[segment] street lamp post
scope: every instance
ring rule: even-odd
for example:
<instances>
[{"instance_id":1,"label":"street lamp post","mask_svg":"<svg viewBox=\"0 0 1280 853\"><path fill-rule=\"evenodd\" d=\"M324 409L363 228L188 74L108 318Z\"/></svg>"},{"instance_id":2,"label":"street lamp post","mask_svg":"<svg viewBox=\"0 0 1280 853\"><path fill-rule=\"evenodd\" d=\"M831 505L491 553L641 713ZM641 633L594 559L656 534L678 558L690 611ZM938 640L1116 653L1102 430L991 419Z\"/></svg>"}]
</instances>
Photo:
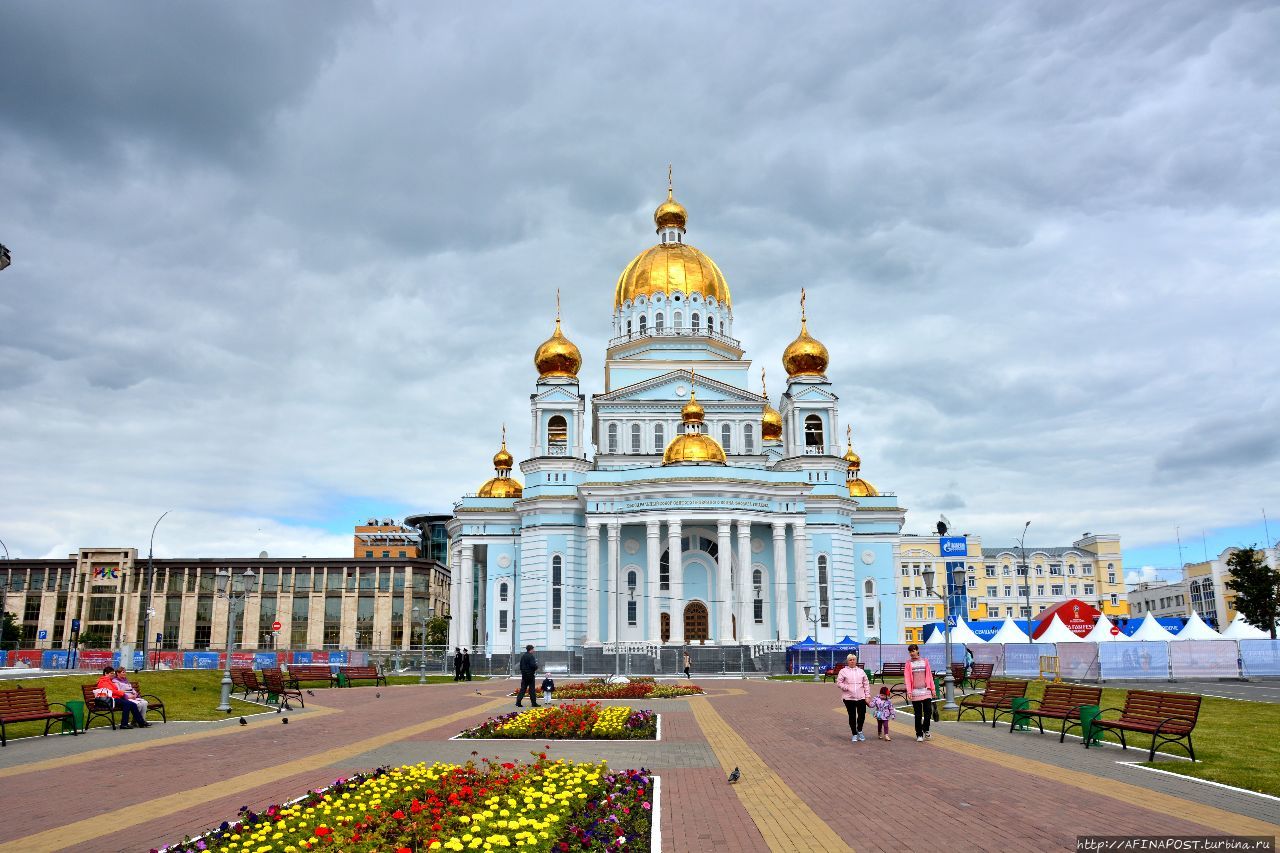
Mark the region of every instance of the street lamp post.
<instances>
[{"instance_id":1,"label":"street lamp post","mask_svg":"<svg viewBox=\"0 0 1280 853\"><path fill-rule=\"evenodd\" d=\"M155 614L152 607L153 595L153 582L154 578L153 567L154 537L159 523L170 511L165 511L155 522L151 535L149 548L146 580L143 586L146 599L144 603L144 618L142 644L142 669L146 669L147 656L151 616Z\"/></svg>"},{"instance_id":2,"label":"street lamp post","mask_svg":"<svg viewBox=\"0 0 1280 853\"><path fill-rule=\"evenodd\" d=\"M951 624L952 620L949 607L949 595L938 593L934 586L935 572L931 567L922 570L922 575L926 588L930 594L941 598L944 605L945 661L945 702L943 706L943 710L957 710L958 706L955 700L955 689L954 676L951 665ZM965 567L961 564L952 571L950 584L963 583L965 575Z\"/></svg>"},{"instance_id":3,"label":"street lamp post","mask_svg":"<svg viewBox=\"0 0 1280 853\"><path fill-rule=\"evenodd\" d=\"M10 559L9 551L7 547L1 539L0 542L0 547L4 548L5 556L6 560Z\"/></svg>"},{"instance_id":4,"label":"street lamp post","mask_svg":"<svg viewBox=\"0 0 1280 853\"><path fill-rule=\"evenodd\" d=\"M827 607L823 606L816 608L810 605L804 605L805 620L813 625L813 636L815 643L813 681L820 681L817 645L818 624L827 617Z\"/></svg>"},{"instance_id":5,"label":"street lamp post","mask_svg":"<svg viewBox=\"0 0 1280 853\"><path fill-rule=\"evenodd\" d=\"M428 607L424 615L420 607L414 606L412 609L412 613L415 619L421 617L422 623L422 650L421 655L419 684L426 684L426 652L428 637L427 627L429 619L434 618L434 608Z\"/></svg>"},{"instance_id":6,"label":"street lamp post","mask_svg":"<svg viewBox=\"0 0 1280 853\"><path fill-rule=\"evenodd\" d=\"M235 608L237 600L243 602L255 592L257 578L251 569L246 569L240 580L240 590L236 589L236 579L229 568L218 570L215 575L217 595L228 599L228 614L226 638L226 664L221 685L221 702L216 709L229 714L232 710L230 702L232 685L231 676L233 640L235 627Z\"/></svg>"},{"instance_id":7,"label":"street lamp post","mask_svg":"<svg viewBox=\"0 0 1280 853\"><path fill-rule=\"evenodd\" d=\"M1031 621L1032 617L1031 594L1031 582L1030 567L1026 557L1025 542L1026 533L1031 521L1027 521L1019 539L1019 547L1025 583L1025 597L1027 604L1027 622L1028 628L1027 633L1029 643L1032 642L1033 626Z\"/></svg>"}]
</instances>

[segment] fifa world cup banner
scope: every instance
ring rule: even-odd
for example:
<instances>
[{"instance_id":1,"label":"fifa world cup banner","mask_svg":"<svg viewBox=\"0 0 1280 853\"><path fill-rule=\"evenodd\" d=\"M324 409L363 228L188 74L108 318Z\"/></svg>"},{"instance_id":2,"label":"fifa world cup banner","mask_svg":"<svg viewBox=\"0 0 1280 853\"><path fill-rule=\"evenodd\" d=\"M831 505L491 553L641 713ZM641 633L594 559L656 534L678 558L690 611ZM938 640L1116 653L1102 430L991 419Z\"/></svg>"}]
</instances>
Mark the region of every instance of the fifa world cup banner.
<instances>
[{"instance_id":1,"label":"fifa world cup banner","mask_svg":"<svg viewBox=\"0 0 1280 853\"><path fill-rule=\"evenodd\" d=\"M95 669L100 670L109 665L115 665L115 652L108 650L82 650L79 654L79 667L86 669Z\"/></svg>"}]
</instances>

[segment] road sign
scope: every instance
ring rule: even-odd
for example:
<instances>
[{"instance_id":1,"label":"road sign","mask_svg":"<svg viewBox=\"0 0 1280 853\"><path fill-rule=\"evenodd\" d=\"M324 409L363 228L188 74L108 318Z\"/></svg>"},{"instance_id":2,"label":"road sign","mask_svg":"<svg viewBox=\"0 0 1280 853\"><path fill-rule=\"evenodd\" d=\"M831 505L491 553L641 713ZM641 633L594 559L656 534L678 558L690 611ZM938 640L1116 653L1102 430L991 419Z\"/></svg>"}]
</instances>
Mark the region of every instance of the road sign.
<instances>
[{"instance_id":1,"label":"road sign","mask_svg":"<svg viewBox=\"0 0 1280 853\"><path fill-rule=\"evenodd\" d=\"M281 630L282 626L281 622L275 621L272 625L272 630L277 632Z\"/></svg>"},{"instance_id":2,"label":"road sign","mask_svg":"<svg viewBox=\"0 0 1280 853\"><path fill-rule=\"evenodd\" d=\"M72 619L72 632L79 632L80 628L80 624L81 624L79 619Z\"/></svg>"},{"instance_id":3,"label":"road sign","mask_svg":"<svg viewBox=\"0 0 1280 853\"><path fill-rule=\"evenodd\" d=\"M1113 636L1118 636L1121 632L1118 627L1112 626L1109 633Z\"/></svg>"},{"instance_id":4,"label":"road sign","mask_svg":"<svg viewBox=\"0 0 1280 853\"><path fill-rule=\"evenodd\" d=\"M951 627L956 627L957 623L956 619L958 619L954 613L948 616L948 622Z\"/></svg>"},{"instance_id":5,"label":"road sign","mask_svg":"<svg viewBox=\"0 0 1280 853\"><path fill-rule=\"evenodd\" d=\"M39 640L46 640L48 635L47 630L39 630L37 638Z\"/></svg>"},{"instance_id":6,"label":"road sign","mask_svg":"<svg viewBox=\"0 0 1280 853\"><path fill-rule=\"evenodd\" d=\"M941 537L939 540L941 554L944 558L949 557L963 557L967 555L967 538L963 536L958 537Z\"/></svg>"}]
</instances>

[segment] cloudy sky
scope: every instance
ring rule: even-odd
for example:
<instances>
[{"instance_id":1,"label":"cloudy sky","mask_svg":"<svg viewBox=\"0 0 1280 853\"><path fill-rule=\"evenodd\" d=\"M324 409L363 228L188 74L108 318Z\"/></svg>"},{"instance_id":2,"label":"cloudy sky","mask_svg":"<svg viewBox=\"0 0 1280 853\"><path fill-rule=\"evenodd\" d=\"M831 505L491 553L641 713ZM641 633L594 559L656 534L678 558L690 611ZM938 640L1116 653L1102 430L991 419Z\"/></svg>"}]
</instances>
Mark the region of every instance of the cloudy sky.
<instances>
[{"instance_id":1,"label":"cloudy sky","mask_svg":"<svg viewBox=\"0 0 1280 853\"><path fill-rule=\"evenodd\" d=\"M491 14L444 4L72 3L7 2L0 34L0 237L14 261L0 276L0 535L14 556L58 556L88 544L145 547L155 517L171 509L155 538L159 555L347 554L354 521L441 510L488 478L501 422L526 436L533 350L550 332L555 288L562 290L566 330L584 352L583 390L599 392L615 277L631 256L653 242L651 215L674 162L678 198L690 208L689 241L717 259L733 291L737 335L782 391L781 350L795 334L798 290L808 288L813 332L832 349L832 377L871 482L902 497L910 532L926 532L940 511L988 544L1007 544L1031 518L1030 544L1067 544L1083 531L1120 533L1131 565L1176 566L1179 528L1190 558L1263 539L1262 508L1280 518L1280 260L1280 8L1268 3L790 5L649 3L495 7Z\"/></svg>"}]
</instances>

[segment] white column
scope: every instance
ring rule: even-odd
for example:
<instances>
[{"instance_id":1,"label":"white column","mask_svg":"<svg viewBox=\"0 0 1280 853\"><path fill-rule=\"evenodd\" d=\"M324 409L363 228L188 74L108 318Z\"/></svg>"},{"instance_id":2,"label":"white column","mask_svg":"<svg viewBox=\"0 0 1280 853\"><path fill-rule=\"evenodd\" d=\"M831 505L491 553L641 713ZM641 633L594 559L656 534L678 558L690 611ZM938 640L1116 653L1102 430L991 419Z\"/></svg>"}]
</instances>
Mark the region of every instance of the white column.
<instances>
[{"instance_id":1,"label":"white column","mask_svg":"<svg viewBox=\"0 0 1280 853\"><path fill-rule=\"evenodd\" d=\"M473 629L475 616L474 599L473 560L473 546L464 541L460 558L460 569L462 576L461 597L458 617L462 619L461 645L469 650L473 645L474 634Z\"/></svg>"},{"instance_id":2,"label":"white column","mask_svg":"<svg viewBox=\"0 0 1280 853\"><path fill-rule=\"evenodd\" d=\"M607 591L606 601L610 609L606 616L608 627L608 642L613 643L618 641L620 637L618 630L620 598L619 590L621 585L617 577L620 567L619 541L620 537L620 522L616 519L609 522L608 529L608 561L605 586Z\"/></svg>"},{"instance_id":3,"label":"white column","mask_svg":"<svg viewBox=\"0 0 1280 853\"><path fill-rule=\"evenodd\" d=\"M775 521L772 525L774 577L774 607L777 637L782 640L794 639L790 624L790 610L793 596L789 593L786 548L785 549L786 523Z\"/></svg>"},{"instance_id":4,"label":"white column","mask_svg":"<svg viewBox=\"0 0 1280 853\"><path fill-rule=\"evenodd\" d=\"M732 643L732 615L734 611L734 599L731 580L732 562L731 539L731 522L727 520L719 520L717 526L718 552L717 580L714 597L718 602L716 611L718 615L718 624L713 635L712 639L722 644Z\"/></svg>"},{"instance_id":5,"label":"white column","mask_svg":"<svg viewBox=\"0 0 1280 853\"><path fill-rule=\"evenodd\" d=\"M809 573L806 535L803 520L798 519L793 522L793 546L795 570L795 594L797 618L801 621L805 620L804 605L816 606L809 583ZM804 622L804 629L797 632L802 638L812 627L812 623Z\"/></svg>"},{"instance_id":6,"label":"white column","mask_svg":"<svg viewBox=\"0 0 1280 853\"><path fill-rule=\"evenodd\" d=\"M600 573L599 560L599 540L600 528L598 523L588 520L586 544L587 549L586 562L586 581L585 586L587 619L586 644L600 643L599 582Z\"/></svg>"},{"instance_id":7,"label":"white column","mask_svg":"<svg viewBox=\"0 0 1280 853\"><path fill-rule=\"evenodd\" d=\"M460 594L461 585L460 554L457 549L451 549L449 557L450 582L449 599L449 613L452 617L448 620L449 632L449 649L447 653L452 654L452 649L461 645ZM411 613L407 611L406 618L412 618Z\"/></svg>"},{"instance_id":8,"label":"white column","mask_svg":"<svg viewBox=\"0 0 1280 853\"><path fill-rule=\"evenodd\" d=\"M754 588L752 584L752 570L750 534L751 526L749 521L741 520L737 523L738 562L739 568L737 588L739 604L737 622L738 643L749 644L753 642L754 608Z\"/></svg>"},{"instance_id":9,"label":"white column","mask_svg":"<svg viewBox=\"0 0 1280 853\"><path fill-rule=\"evenodd\" d=\"M681 645L685 642L683 621L685 605L683 587L683 572L681 548L681 523L678 519L668 521L669 574L670 578L670 637L673 644Z\"/></svg>"},{"instance_id":10,"label":"white column","mask_svg":"<svg viewBox=\"0 0 1280 853\"><path fill-rule=\"evenodd\" d=\"M661 643L659 574L660 570L660 521L652 520L646 523L647 580L646 584L647 594L648 629L644 638L648 642Z\"/></svg>"}]
</instances>

